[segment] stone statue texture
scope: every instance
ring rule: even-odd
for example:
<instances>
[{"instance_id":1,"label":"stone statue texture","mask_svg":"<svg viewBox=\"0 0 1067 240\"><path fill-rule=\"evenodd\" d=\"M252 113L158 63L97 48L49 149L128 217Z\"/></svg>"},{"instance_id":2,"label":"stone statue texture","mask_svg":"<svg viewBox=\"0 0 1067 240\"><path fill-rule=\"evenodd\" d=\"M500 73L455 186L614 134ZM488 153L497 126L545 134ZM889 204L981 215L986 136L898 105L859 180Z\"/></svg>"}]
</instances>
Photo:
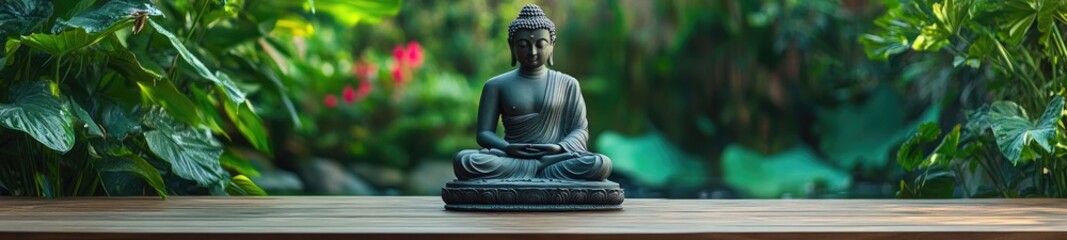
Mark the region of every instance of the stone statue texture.
<instances>
[{"instance_id":1,"label":"stone statue texture","mask_svg":"<svg viewBox=\"0 0 1067 240\"><path fill-rule=\"evenodd\" d=\"M547 68L546 64L552 64L551 56L555 42L555 26L538 6L529 4L524 6L519 15L509 26L509 44L512 54L512 64L518 61L520 65L518 69L501 74L487 81L483 89L478 111L477 141L484 149L460 151L454 158L454 170L458 179L519 179L540 178L599 181L607 178L611 170L611 160L606 156L588 151L586 143L589 137L585 103L577 80L569 75ZM496 133L498 121L502 121L505 136L502 140Z\"/></svg>"},{"instance_id":2,"label":"stone statue texture","mask_svg":"<svg viewBox=\"0 0 1067 240\"><path fill-rule=\"evenodd\" d=\"M471 211L571 211L620 209L624 194L618 184L607 180L612 168L612 162L607 156L589 151L586 144L589 137L585 103L577 80L569 75L547 68L553 64L552 55L556 41L556 26L537 5L526 4L508 28L508 41L512 58L512 66L519 65L517 69L498 75L486 81L480 97L475 137L482 149L461 150L454 156L453 167L457 180L446 183L442 191L442 198L446 203L445 209ZM498 123L504 126L504 138L497 134Z\"/></svg>"}]
</instances>

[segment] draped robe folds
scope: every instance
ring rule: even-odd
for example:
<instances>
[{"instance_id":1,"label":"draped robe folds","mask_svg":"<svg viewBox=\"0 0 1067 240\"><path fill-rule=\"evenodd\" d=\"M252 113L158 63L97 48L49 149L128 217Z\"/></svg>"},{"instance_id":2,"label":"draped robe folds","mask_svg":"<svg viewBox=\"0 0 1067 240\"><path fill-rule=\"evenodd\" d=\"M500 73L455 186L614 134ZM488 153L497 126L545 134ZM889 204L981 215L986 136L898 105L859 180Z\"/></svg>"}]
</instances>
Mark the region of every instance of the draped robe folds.
<instances>
[{"instance_id":1,"label":"draped robe folds","mask_svg":"<svg viewBox=\"0 0 1067 240\"><path fill-rule=\"evenodd\" d=\"M588 137L588 127L585 104L577 82L574 78L550 69L546 77L547 84L541 111L517 116L503 116L501 120L505 128L505 141L509 143L559 144L568 158L542 168L539 159L526 159L509 156L503 151L499 149L464 150L459 152L454 159L454 171L459 180L478 179L518 179L545 178L571 180L586 180L595 181L604 180L610 173L612 164L609 158L601 154L589 152L586 145Z\"/></svg>"}]
</instances>

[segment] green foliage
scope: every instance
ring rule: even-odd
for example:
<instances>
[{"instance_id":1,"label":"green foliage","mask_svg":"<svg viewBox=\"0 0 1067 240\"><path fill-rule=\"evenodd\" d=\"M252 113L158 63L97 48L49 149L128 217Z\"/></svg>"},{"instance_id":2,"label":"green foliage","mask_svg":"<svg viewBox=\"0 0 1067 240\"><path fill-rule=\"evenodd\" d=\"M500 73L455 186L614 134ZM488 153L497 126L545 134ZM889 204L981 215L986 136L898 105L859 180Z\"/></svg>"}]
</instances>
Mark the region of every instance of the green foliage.
<instances>
[{"instance_id":1,"label":"green foliage","mask_svg":"<svg viewBox=\"0 0 1067 240\"><path fill-rule=\"evenodd\" d=\"M157 129L145 132L144 135L148 148L157 156L170 164L174 173L183 178L195 181L205 187L213 187L217 184L223 183L228 174L224 171L219 163L219 158L222 153L221 145L213 137L209 132L199 129L191 128L174 121L163 113L151 112L148 118Z\"/></svg>"},{"instance_id":2,"label":"green foliage","mask_svg":"<svg viewBox=\"0 0 1067 240\"><path fill-rule=\"evenodd\" d=\"M810 148L800 146L772 155L766 155L735 145L730 145L723 153L724 181L749 197L763 198L806 197L833 192L838 192L846 190L852 182L851 176L846 172L823 163Z\"/></svg>"},{"instance_id":3,"label":"green foliage","mask_svg":"<svg viewBox=\"0 0 1067 240\"><path fill-rule=\"evenodd\" d=\"M231 180L226 188L226 192L231 195L244 196L264 196L268 194L253 182L247 177L243 175L235 175Z\"/></svg>"},{"instance_id":4,"label":"green foliage","mask_svg":"<svg viewBox=\"0 0 1067 240\"><path fill-rule=\"evenodd\" d=\"M52 30L52 32L59 32L69 28L80 28L90 33L94 33L110 29L118 23L127 20L133 15L156 16L162 16L163 14L161 10L155 7L155 4L148 0L112 0L95 9L83 12L67 20L58 20ZM93 1L82 1L88 4L92 4Z\"/></svg>"},{"instance_id":5,"label":"green foliage","mask_svg":"<svg viewBox=\"0 0 1067 240\"><path fill-rule=\"evenodd\" d=\"M62 57L73 51L79 50L96 43L102 40L110 34L119 29L118 24L117 26L103 32L94 34L87 33L83 30L79 29L75 30L67 31L57 34L37 33L27 36L22 37L21 43L36 49L44 51L56 56Z\"/></svg>"},{"instance_id":6,"label":"green foliage","mask_svg":"<svg viewBox=\"0 0 1067 240\"><path fill-rule=\"evenodd\" d=\"M929 174L925 178L917 179L915 183L911 184L907 184L905 181L901 180L900 185L900 189L897 194L897 198L951 198L956 185L956 178L946 172L940 172L936 174Z\"/></svg>"},{"instance_id":7,"label":"green foliage","mask_svg":"<svg viewBox=\"0 0 1067 240\"><path fill-rule=\"evenodd\" d=\"M897 162L906 170L910 171L922 164L923 160L923 153L920 144L930 142L936 139L940 134L940 130L936 122L930 122L920 125L917 131L902 144L897 153Z\"/></svg>"},{"instance_id":8,"label":"green foliage","mask_svg":"<svg viewBox=\"0 0 1067 240\"><path fill-rule=\"evenodd\" d=\"M1063 97L1055 96L1041 116L1037 119L1036 123L1031 121L1023 108L1013 102L1007 101L997 101L992 104L989 114L989 120L1000 151L1014 164L1018 164L1020 160L1032 159L1038 156L1028 146L1035 141L1046 153L1054 150L1052 144L1056 139L1056 129L1062 116L1064 101Z\"/></svg>"},{"instance_id":9,"label":"green foliage","mask_svg":"<svg viewBox=\"0 0 1067 240\"><path fill-rule=\"evenodd\" d=\"M0 41L6 41L7 37L11 35L27 35L34 31L39 25L45 21L52 15L53 5L51 1L33 0L13 0L5 1L4 5L0 7L0 23L4 23L0 27L0 38L5 39Z\"/></svg>"},{"instance_id":10,"label":"green foliage","mask_svg":"<svg viewBox=\"0 0 1067 240\"><path fill-rule=\"evenodd\" d=\"M922 143L932 141L937 134L928 135L924 125L914 139L902 145L897 158L905 170L921 171L912 184L901 183L900 197L915 197L942 196L953 191L943 185L953 185L962 188L965 196L1067 196L1067 176L1062 175L1067 169L1062 163L1065 149L1055 146L1067 136L1061 121L1067 82L1067 67L1062 63L1067 56L1062 29L1067 26L1067 5L1058 0L1019 0L997 1L969 0L886 0L887 12L875 22L879 29L859 40L864 43L869 58L884 59L905 52L898 45L909 45L921 55L936 58L947 55L953 59L952 70L963 76L959 81L973 83L969 88L979 89L980 98L965 98L966 94L959 95L961 102L973 109L964 112L967 118L962 133L958 125L929 156L923 158ZM926 181L935 181L941 194L920 194ZM1043 114L1033 121L1026 112L1043 110Z\"/></svg>"},{"instance_id":11,"label":"green foliage","mask_svg":"<svg viewBox=\"0 0 1067 240\"><path fill-rule=\"evenodd\" d=\"M692 188L704 185L707 180L706 164L699 159L685 152L673 145L659 133L650 133L637 137L626 137L616 132L608 132L602 133L594 146L604 154L612 157L613 172L619 174L625 174L642 186L663 188L669 185L680 188ZM650 159L657 159L651 162Z\"/></svg>"},{"instance_id":12,"label":"green foliage","mask_svg":"<svg viewBox=\"0 0 1067 240\"><path fill-rule=\"evenodd\" d=\"M157 169L146 160L137 155L132 154L125 152L120 156L111 156L103 158L97 161L97 171L104 172L127 172L132 173L150 185L157 193L161 198L165 198L167 194L162 176Z\"/></svg>"},{"instance_id":13,"label":"green foliage","mask_svg":"<svg viewBox=\"0 0 1067 240\"><path fill-rule=\"evenodd\" d=\"M287 8L288 1L272 1L266 4L246 5L241 1L170 1L160 2L145 0L73 1L17 0L5 2L0 8L0 44L4 45L0 65L0 86L10 89L0 93L0 122L6 130L0 136L0 155L14 161L0 161L0 185L10 194L52 197L110 194L122 195L154 192L162 197L171 194L221 194L262 195L266 193L242 174L256 174L245 154L227 154L223 162L223 149L256 149L271 154L270 132L249 99L261 83L283 90L284 83L257 78L278 73L276 68L247 68L273 61L256 43L275 41L269 34L280 19L304 14L300 7ZM247 142L231 140L233 134L242 136ZM215 38L243 40L218 43ZM208 33L219 34L205 40ZM364 4L360 0L349 5Z\"/></svg>"},{"instance_id":14,"label":"green foliage","mask_svg":"<svg viewBox=\"0 0 1067 240\"><path fill-rule=\"evenodd\" d=\"M199 76L216 84L219 88L223 89L231 101L235 103L244 103L245 99L245 94L235 86L232 80L224 74L220 73L212 73L196 56L192 54L176 36L168 31L153 20L149 19L148 21L155 30L164 36L173 46L178 52L180 57L193 67L193 69Z\"/></svg>"},{"instance_id":15,"label":"green foliage","mask_svg":"<svg viewBox=\"0 0 1067 240\"><path fill-rule=\"evenodd\" d=\"M22 82L10 88L8 97L12 103L6 104L0 104L0 124L7 128L24 132L49 148L61 152L68 152L74 145L75 137L72 125L73 117L65 105L50 93L46 82L35 81L37 82Z\"/></svg>"}]
</instances>

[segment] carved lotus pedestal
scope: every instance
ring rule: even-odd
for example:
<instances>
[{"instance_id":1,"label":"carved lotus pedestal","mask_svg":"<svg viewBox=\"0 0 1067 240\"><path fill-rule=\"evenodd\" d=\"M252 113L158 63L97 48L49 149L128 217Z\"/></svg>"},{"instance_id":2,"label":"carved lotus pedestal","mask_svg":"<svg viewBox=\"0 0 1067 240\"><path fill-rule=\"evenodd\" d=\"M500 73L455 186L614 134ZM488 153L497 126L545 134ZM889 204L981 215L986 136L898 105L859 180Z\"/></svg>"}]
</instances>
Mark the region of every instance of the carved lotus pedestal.
<instances>
[{"instance_id":1,"label":"carved lotus pedestal","mask_svg":"<svg viewBox=\"0 0 1067 240\"><path fill-rule=\"evenodd\" d=\"M548 179L501 179L497 180L455 180L448 182L442 190L442 196L447 210L468 211L582 211L619 210L624 199L624 193L617 183L608 180L598 181L575 181Z\"/></svg>"}]
</instances>

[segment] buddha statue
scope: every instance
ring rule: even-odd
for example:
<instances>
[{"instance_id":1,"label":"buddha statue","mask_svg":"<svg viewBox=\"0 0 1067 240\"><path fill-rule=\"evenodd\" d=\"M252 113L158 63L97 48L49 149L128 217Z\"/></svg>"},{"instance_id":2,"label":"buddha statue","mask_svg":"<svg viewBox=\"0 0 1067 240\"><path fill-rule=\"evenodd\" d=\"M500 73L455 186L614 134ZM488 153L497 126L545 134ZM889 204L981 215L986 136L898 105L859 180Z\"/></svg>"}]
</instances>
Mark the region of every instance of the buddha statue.
<instances>
[{"instance_id":1,"label":"buddha statue","mask_svg":"<svg viewBox=\"0 0 1067 240\"><path fill-rule=\"evenodd\" d=\"M606 205L596 209L617 209L622 200L622 192L617 183L606 181L613 167L609 157L588 151L586 143L589 137L585 103L577 80L569 75L550 69L556 36L555 25L537 5L527 4L521 10L517 18L508 26L508 41L511 53L511 65L519 64L518 68L491 78L484 85L477 112L476 139L482 149L461 150L455 155L453 167L457 180L447 183L442 196L449 203L451 192L453 202L467 204L493 202L492 209L531 210L526 204L558 204L551 206L541 206L539 210L596 210L587 208L575 209L575 205ZM538 189L542 196L523 195L529 189ZM498 122L504 126L504 138L498 137L497 130ZM504 196L514 192L514 199ZM473 189L474 193L457 193ZM557 189L552 191L541 191L545 189ZM488 188L493 194L485 193Z\"/></svg>"}]
</instances>

